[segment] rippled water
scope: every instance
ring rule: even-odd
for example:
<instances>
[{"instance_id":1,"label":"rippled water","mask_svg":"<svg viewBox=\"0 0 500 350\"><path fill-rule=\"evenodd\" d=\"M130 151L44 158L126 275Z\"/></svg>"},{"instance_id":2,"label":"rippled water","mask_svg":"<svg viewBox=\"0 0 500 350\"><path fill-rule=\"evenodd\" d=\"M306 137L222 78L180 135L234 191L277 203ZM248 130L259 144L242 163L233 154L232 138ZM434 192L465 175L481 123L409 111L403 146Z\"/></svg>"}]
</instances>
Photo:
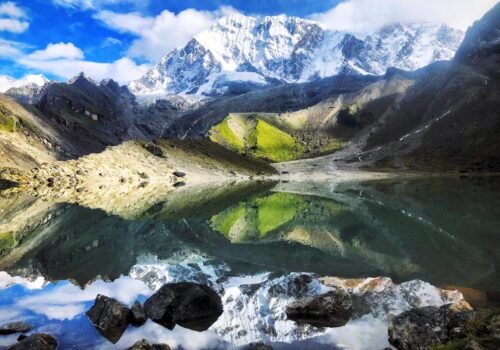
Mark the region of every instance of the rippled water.
<instances>
[{"instance_id":1,"label":"rippled water","mask_svg":"<svg viewBox=\"0 0 500 350\"><path fill-rule=\"evenodd\" d=\"M0 307L0 323L16 320L30 321L37 331L55 334L63 349L112 348L122 349L143 338L189 349L238 347L255 340L264 340L278 348L329 348L333 345L359 349L388 346L386 334L388 317L410 307L445 303L458 295L444 295L435 287L473 291L476 299L485 304L498 302L500 297L500 182L494 178L432 178L353 183L254 183L180 188L164 195L160 189L136 196L129 194L107 200L103 193L88 193L74 198L45 194L37 198L29 195L3 193L0 197ZM130 327L117 344L110 344L96 332L84 314L99 292L129 304L144 299L164 283L181 280L208 283L222 295L226 312L208 332L199 333L176 327L172 332L150 322L141 328ZM329 330L296 325L282 316L287 303L297 297L321 293L330 288L320 283L320 276L335 276L344 279L362 279L378 286L380 292L367 294L368 287L356 287L364 306L347 326ZM301 273L313 274L313 281L300 290L293 289ZM15 342L15 336L0 338L0 346ZM389 277L385 279L365 280L377 276Z\"/></svg>"}]
</instances>

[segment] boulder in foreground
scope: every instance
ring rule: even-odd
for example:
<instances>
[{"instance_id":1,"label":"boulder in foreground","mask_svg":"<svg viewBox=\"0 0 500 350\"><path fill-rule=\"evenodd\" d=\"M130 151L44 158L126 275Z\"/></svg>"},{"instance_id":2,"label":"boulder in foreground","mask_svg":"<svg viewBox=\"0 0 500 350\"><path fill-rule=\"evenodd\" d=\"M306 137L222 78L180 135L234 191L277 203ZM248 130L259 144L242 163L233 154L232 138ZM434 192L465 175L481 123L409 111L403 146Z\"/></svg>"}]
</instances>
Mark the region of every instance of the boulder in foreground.
<instances>
[{"instance_id":1,"label":"boulder in foreground","mask_svg":"<svg viewBox=\"0 0 500 350\"><path fill-rule=\"evenodd\" d=\"M4 349L6 350L55 350L58 344L56 340L52 335L40 333L41 334L34 334L24 338L20 341L13 345Z\"/></svg>"},{"instance_id":2,"label":"boulder in foreground","mask_svg":"<svg viewBox=\"0 0 500 350\"><path fill-rule=\"evenodd\" d=\"M400 350L424 349L431 349L438 345L445 344L451 341L466 337L466 326L473 316L473 311L470 305L464 301L452 304L444 305L440 307L429 306L412 309L404 312L394 318L389 325L389 342L395 347Z\"/></svg>"},{"instance_id":3,"label":"boulder in foreground","mask_svg":"<svg viewBox=\"0 0 500 350\"><path fill-rule=\"evenodd\" d=\"M17 333L24 333L28 332L32 329L31 325L28 324L24 322L12 322L14 323L10 323L0 326L0 335L7 335Z\"/></svg>"},{"instance_id":4,"label":"boulder in foreground","mask_svg":"<svg viewBox=\"0 0 500 350\"><path fill-rule=\"evenodd\" d=\"M87 311L86 314L94 326L99 332L102 335L112 343L116 343L122 336L129 324L131 317L131 310L125 305L112 298L102 295L98 295L92 308Z\"/></svg>"},{"instance_id":5,"label":"boulder in foreground","mask_svg":"<svg viewBox=\"0 0 500 350\"><path fill-rule=\"evenodd\" d=\"M350 295L344 290L339 288L325 294L317 296L305 298L297 301L287 306L286 312L288 319L295 321L299 323L304 323L312 325L316 327L340 327L345 325L349 320L353 313L352 301Z\"/></svg>"},{"instance_id":6,"label":"boulder in foreground","mask_svg":"<svg viewBox=\"0 0 500 350\"><path fill-rule=\"evenodd\" d=\"M141 326L146 323L147 319L147 317L145 313L145 311L142 305L139 301L137 301L132 305L131 310L131 323L132 325L137 327Z\"/></svg>"},{"instance_id":7,"label":"boulder in foreground","mask_svg":"<svg viewBox=\"0 0 500 350\"><path fill-rule=\"evenodd\" d=\"M152 344L143 338L142 340L136 342L133 346L128 348L127 350L171 350L171 349L168 345L164 344Z\"/></svg>"},{"instance_id":8,"label":"boulder in foreground","mask_svg":"<svg viewBox=\"0 0 500 350\"><path fill-rule=\"evenodd\" d=\"M175 283L167 284L162 287L145 302L144 307L148 318L161 325L169 329L173 329L177 325L186 328L198 331L205 331L216 321L223 312L222 301L218 294L207 286L199 284L186 282Z\"/></svg>"}]
</instances>

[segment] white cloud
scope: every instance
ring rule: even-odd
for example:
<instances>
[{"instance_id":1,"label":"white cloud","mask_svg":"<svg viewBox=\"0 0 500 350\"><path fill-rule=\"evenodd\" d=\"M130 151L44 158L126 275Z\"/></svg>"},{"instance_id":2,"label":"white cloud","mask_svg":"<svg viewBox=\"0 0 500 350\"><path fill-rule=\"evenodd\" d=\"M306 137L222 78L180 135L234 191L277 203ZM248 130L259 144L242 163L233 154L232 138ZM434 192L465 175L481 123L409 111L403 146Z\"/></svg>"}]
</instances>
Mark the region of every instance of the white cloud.
<instances>
[{"instance_id":1,"label":"white cloud","mask_svg":"<svg viewBox=\"0 0 500 350\"><path fill-rule=\"evenodd\" d=\"M103 41L101 47L106 47L119 46L123 44L122 41L116 38L112 37L106 37Z\"/></svg>"},{"instance_id":2,"label":"white cloud","mask_svg":"<svg viewBox=\"0 0 500 350\"><path fill-rule=\"evenodd\" d=\"M368 32L387 24L398 22L408 23L415 22L427 22L445 23L456 28L465 29L496 4L498 0L414 0L410 1L406 0L347 0L326 12L313 15L311 17L332 29L356 32Z\"/></svg>"},{"instance_id":3,"label":"white cloud","mask_svg":"<svg viewBox=\"0 0 500 350\"><path fill-rule=\"evenodd\" d=\"M50 44L43 50L39 50L25 56L17 60L18 63L28 68L47 73L63 78L68 79L83 71L96 80L111 78L122 84L125 84L132 80L136 79L145 74L150 67L144 64L140 65L128 58L122 58L112 62L97 62L85 60L83 51L77 47L72 43L58 43L54 44Z\"/></svg>"},{"instance_id":4,"label":"white cloud","mask_svg":"<svg viewBox=\"0 0 500 350\"><path fill-rule=\"evenodd\" d=\"M52 0L53 3L59 6L70 8L86 10L103 8L107 6L117 5L125 3L133 5L137 7L144 7L149 4L149 0Z\"/></svg>"},{"instance_id":5,"label":"white cloud","mask_svg":"<svg viewBox=\"0 0 500 350\"><path fill-rule=\"evenodd\" d=\"M21 33L25 31L29 26L28 22L10 18L0 18L0 31L7 31L15 33Z\"/></svg>"},{"instance_id":6,"label":"white cloud","mask_svg":"<svg viewBox=\"0 0 500 350\"><path fill-rule=\"evenodd\" d=\"M214 12L204 11L200 11L193 9L188 9L176 14L167 10L165 10L155 17L151 17L143 16L137 12L125 13L118 13L110 11L102 11L97 13L94 17L102 22L107 26L120 32L129 33L138 37L132 44L127 53L128 57L139 58L143 58L152 62L156 62L166 54L175 48L184 45L197 34L211 26L217 18L231 10L227 7Z\"/></svg>"},{"instance_id":7,"label":"white cloud","mask_svg":"<svg viewBox=\"0 0 500 350\"><path fill-rule=\"evenodd\" d=\"M83 59L84 55L83 51L77 47L72 43L67 43L59 42L61 43L50 44L44 49L35 51L27 56L27 59L31 60L42 61L58 59Z\"/></svg>"},{"instance_id":8,"label":"white cloud","mask_svg":"<svg viewBox=\"0 0 500 350\"><path fill-rule=\"evenodd\" d=\"M0 37L0 58L5 59L12 59L20 56L23 54L23 50L25 47L25 45L19 42L2 39Z\"/></svg>"},{"instance_id":9,"label":"white cloud","mask_svg":"<svg viewBox=\"0 0 500 350\"><path fill-rule=\"evenodd\" d=\"M93 17L102 22L107 26L120 32L126 32L139 35L146 31L154 25L155 21L154 17L143 17L139 12L123 13L118 13L110 11L100 11Z\"/></svg>"},{"instance_id":10,"label":"white cloud","mask_svg":"<svg viewBox=\"0 0 500 350\"><path fill-rule=\"evenodd\" d=\"M26 12L21 8L17 6L14 2L8 2L0 3L0 14L1 16L5 16L13 18L27 18Z\"/></svg>"},{"instance_id":11,"label":"white cloud","mask_svg":"<svg viewBox=\"0 0 500 350\"><path fill-rule=\"evenodd\" d=\"M0 4L0 31L6 31L14 33L21 33L27 30L29 26L29 22L26 20L27 16L24 10L12 2L5 2Z\"/></svg>"}]
</instances>

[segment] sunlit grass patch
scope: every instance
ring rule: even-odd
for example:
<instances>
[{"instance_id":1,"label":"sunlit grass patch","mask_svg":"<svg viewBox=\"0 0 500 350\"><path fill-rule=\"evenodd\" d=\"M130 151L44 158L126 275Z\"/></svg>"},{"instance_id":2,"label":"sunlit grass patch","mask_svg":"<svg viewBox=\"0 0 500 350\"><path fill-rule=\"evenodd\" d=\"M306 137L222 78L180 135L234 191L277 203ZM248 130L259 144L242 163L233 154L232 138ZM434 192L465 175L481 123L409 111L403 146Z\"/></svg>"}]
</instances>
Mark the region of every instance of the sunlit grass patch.
<instances>
[{"instance_id":1,"label":"sunlit grass patch","mask_svg":"<svg viewBox=\"0 0 500 350\"><path fill-rule=\"evenodd\" d=\"M304 153L304 147L297 142L294 137L286 133L264 121L258 120L256 127L250 135L249 142L255 145L253 155L256 157L268 159L275 162L286 161L298 158Z\"/></svg>"}]
</instances>

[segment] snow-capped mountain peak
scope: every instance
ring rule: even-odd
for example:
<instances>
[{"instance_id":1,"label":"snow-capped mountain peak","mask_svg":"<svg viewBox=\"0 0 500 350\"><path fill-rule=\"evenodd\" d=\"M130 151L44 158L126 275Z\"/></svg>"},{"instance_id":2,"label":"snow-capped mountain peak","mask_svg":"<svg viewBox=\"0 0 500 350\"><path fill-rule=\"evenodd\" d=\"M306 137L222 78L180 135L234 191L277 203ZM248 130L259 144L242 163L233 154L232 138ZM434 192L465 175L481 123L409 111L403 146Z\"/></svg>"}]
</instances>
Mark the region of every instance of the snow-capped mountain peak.
<instances>
[{"instance_id":1,"label":"snow-capped mountain peak","mask_svg":"<svg viewBox=\"0 0 500 350\"><path fill-rule=\"evenodd\" d=\"M283 15L277 16L253 17L235 13L219 19L212 27L200 33L184 46L169 53L143 77L129 84L131 91L138 94L185 94L208 95L230 92L236 84L239 90L277 82L304 82L343 73L383 75L390 66L406 70L414 70L438 60L451 59L462 40L464 33L448 26L428 23L414 24L392 24L362 38L350 33L339 32L326 29L315 21Z\"/></svg>"},{"instance_id":2,"label":"snow-capped mountain peak","mask_svg":"<svg viewBox=\"0 0 500 350\"><path fill-rule=\"evenodd\" d=\"M3 93L12 88L18 88L30 85L34 85L40 87L42 87L50 81L44 76L39 74L37 75L27 75L20 79L16 79L9 76L3 75L0 76L0 92Z\"/></svg>"}]
</instances>

